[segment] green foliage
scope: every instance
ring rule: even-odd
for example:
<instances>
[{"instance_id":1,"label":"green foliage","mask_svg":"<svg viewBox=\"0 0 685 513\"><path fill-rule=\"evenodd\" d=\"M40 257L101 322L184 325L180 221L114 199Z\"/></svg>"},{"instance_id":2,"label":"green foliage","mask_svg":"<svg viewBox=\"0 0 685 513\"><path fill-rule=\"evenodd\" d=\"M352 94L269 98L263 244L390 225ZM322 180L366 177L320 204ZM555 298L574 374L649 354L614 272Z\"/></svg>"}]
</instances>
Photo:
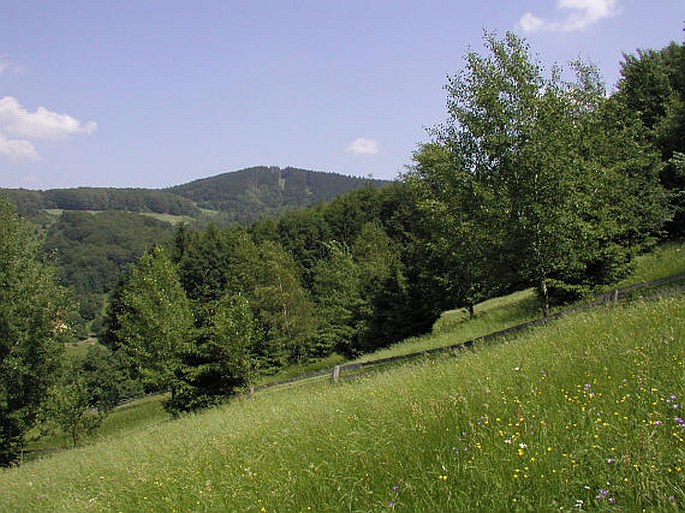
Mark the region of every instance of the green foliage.
<instances>
[{"instance_id":1,"label":"green foliage","mask_svg":"<svg viewBox=\"0 0 685 513\"><path fill-rule=\"evenodd\" d=\"M184 357L184 367L181 383L170 404L172 411L190 411L220 403L245 385L251 386L259 364L256 353L257 329L249 301L241 293L233 296L227 295L212 303L210 311L204 311L205 318L204 325L191 348Z\"/></svg>"},{"instance_id":2,"label":"green foliage","mask_svg":"<svg viewBox=\"0 0 685 513\"><path fill-rule=\"evenodd\" d=\"M184 361L181 383L183 388L175 399L178 409L194 409L221 401L241 387L254 381L257 372L271 372L289 363L304 361L313 355L312 340L315 325L313 304L302 285L298 266L290 255L277 243L266 239L257 245L244 229L235 226L224 230L211 225L203 231L191 232L184 227L178 229L173 251L179 261L180 279L192 302L199 331ZM241 351L246 351L241 360L234 354Z\"/></svg>"},{"instance_id":3,"label":"green foliage","mask_svg":"<svg viewBox=\"0 0 685 513\"><path fill-rule=\"evenodd\" d=\"M226 229L220 229L211 224L206 230L188 235L184 241L177 240L176 252L182 255L179 264L181 282L190 299L203 302L218 300L227 293L236 293L253 288L256 278L254 271L258 257L256 247L245 230L237 226Z\"/></svg>"},{"instance_id":4,"label":"green foliage","mask_svg":"<svg viewBox=\"0 0 685 513\"><path fill-rule=\"evenodd\" d=\"M349 356L372 351L413 334L417 327L415 310L409 284L405 276L401 250L387 234L378 221L367 223L361 227L351 248L334 240L328 244L329 257L320 260L315 269L315 282L312 290L316 302L319 319L317 345L320 355L335 351Z\"/></svg>"},{"instance_id":5,"label":"green foliage","mask_svg":"<svg viewBox=\"0 0 685 513\"><path fill-rule=\"evenodd\" d=\"M118 317L119 326L116 334L123 350L130 356L131 360L139 369L148 386L158 389L171 391L173 404L176 392L180 384L183 367L183 356L191 347L194 325L194 319L190 303L180 283L176 266L160 246L142 256L138 265L132 270L131 277L122 292L122 310Z\"/></svg>"},{"instance_id":6,"label":"green foliage","mask_svg":"<svg viewBox=\"0 0 685 513\"><path fill-rule=\"evenodd\" d=\"M614 282L626 273L629 261L668 217L664 194L658 183L659 162L642 139L632 115L604 97L604 87L593 68L574 62L575 82L562 81L559 69L546 78L540 65L531 60L528 46L511 32L501 41L491 34L484 35L487 56L468 51L464 70L448 79L448 123L434 130L435 142L425 145L415 156L416 165L408 174L408 181L421 198L423 207L442 231L436 244L439 251L446 252L459 268L456 278L465 284L455 287L463 305L468 304L503 286L492 279L494 268L505 287L517 282L537 286L545 314L549 312L551 300L575 299L597 284Z\"/></svg>"},{"instance_id":7,"label":"green foliage","mask_svg":"<svg viewBox=\"0 0 685 513\"><path fill-rule=\"evenodd\" d=\"M225 173L220 175L195 181L169 189L169 191L192 200L201 208L221 211L224 222L251 223L266 215L276 215L292 209L315 205L332 199L337 196L362 187L382 187L389 182L350 177L332 173L316 172L293 168L263 167L255 167L235 172Z\"/></svg>"},{"instance_id":8,"label":"green foliage","mask_svg":"<svg viewBox=\"0 0 685 513\"><path fill-rule=\"evenodd\" d=\"M170 225L142 215L122 212L103 212L95 214L84 212L64 212L60 218L51 226L47 233L45 245L48 252L55 255L60 263L63 282L73 288L78 295L86 298L90 295L107 292L111 290L121 272L129 265L137 261L145 250L170 238L172 229Z\"/></svg>"},{"instance_id":9,"label":"green foliage","mask_svg":"<svg viewBox=\"0 0 685 513\"><path fill-rule=\"evenodd\" d=\"M292 211L285 214L279 218L276 224L276 232L271 240L278 242L281 246L291 254L298 266L305 285L311 289L314 279L313 269L318 261L326 255L325 244L333 238L323 208L315 207L309 209ZM263 221L256 226L264 225Z\"/></svg>"},{"instance_id":10,"label":"green foliage","mask_svg":"<svg viewBox=\"0 0 685 513\"><path fill-rule=\"evenodd\" d=\"M660 50L638 50L636 54L624 55L624 60L621 64L621 80L619 81L617 98L640 118L649 139L660 152L664 166L661 172L661 183L671 194L671 202L674 208L674 218L666 227L669 233L676 238L685 234L685 173L677 155L685 153L685 45L674 42Z\"/></svg>"},{"instance_id":11,"label":"green foliage","mask_svg":"<svg viewBox=\"0 0 685 513\"><path fill-rule=\"evenodd\" d=\"M49 387L59 366L59 356L69 335L69 326L65 323L66 303L65 291L57 285L54 268L43 258L40 244L31 226L16 215L12 206L6 201L0 199L0 306L0 404L0 465L8 465L17 459L24 444L24 434L34 424L38 410L44 400Z\"/></svg>"},{"instance_id":12,"label":"green foliage","mask_svg":"<svg viewBox=\"0 0 685 513\"><path fill-rule=\"evenodd\" d=\"M258 282L249 294L261 337L258 351L265 366L281 366L288 363L302 362L311 356L310 345L314 327L314 317L313 304L302 285L295 261L282 247L275 243L267 241L259 246L259 266L256 270Z\"/></svg>"},{"instance_id":13,"label":"green foliage","mask_svg":"<svg viewBox=\"0 0 685 513\"><path fill-rule=\"evenodd\" d=\"M84 437L93 433L102 423L117 404L121 396L119 386L122 379L111 353L101 346L93 346L84 359L72 358L65 361L57 381L50 389L43 413L45 426L53 425L68 434L74 447Z\"/></svg>"},{"instance_id":14,"label":"green foliage","mask_svg":"<svg viewBox=\"0 0 685 513\"><path fill-rule=\"evenodd\" d=\"M359 268L348 248L339 243L331 242L329 246L329 256L319 261L315 270L315 280L313 288L313 292L317 307L320 326L319 325L316 345L319 353L324 355L334 351L344 354L353 354L354 343L359 333L359 312L363 301L361 297Z\"/></svg>"},{"instance_id":15,"label":"green foliage","mask_svg":"<svg viewBox=\"0 0 685 513\"><path fill-rule=\"evenodd\" d=\"M150 212L164 214L197 216L199 212L196 206L190 201L175 194L165 191L150 189L136 189L98 188L81 187L70 189L53 189L45 191L30 191L22 189L2 189L17 205L18 211L24 215L31 216L38 214L40 210L51 209L82 211L105 211Z\"/></svg>"}]
</instances>

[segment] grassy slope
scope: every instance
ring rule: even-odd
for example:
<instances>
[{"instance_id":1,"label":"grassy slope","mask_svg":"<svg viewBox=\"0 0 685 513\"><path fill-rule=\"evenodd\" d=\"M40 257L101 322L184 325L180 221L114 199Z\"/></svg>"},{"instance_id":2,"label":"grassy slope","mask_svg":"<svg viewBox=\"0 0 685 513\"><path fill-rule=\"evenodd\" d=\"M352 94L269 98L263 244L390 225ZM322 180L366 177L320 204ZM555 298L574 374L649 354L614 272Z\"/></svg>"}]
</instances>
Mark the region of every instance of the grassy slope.
<instances>
[{"instance_id":1,"label":"grassy slope","mask_svg":"<svg viewBox=\"0 0 685 513\"><path fill-rule=\"evenodd\" d=\"M292 389L233 403L209 412L66 453L1 473L0 501L3 511L241 511L286 512L309 511L571 511L597 509L623 511L681 511L685 506L683 463L685 430L678 420L681 410L675 408L685 393L685 297L676 297L598 310L561 320L505 343L482 348L459 357L412 364L353 383Z\"/></svg>"},{"instance_id":2,"label":"grassy slope","mask_svg":"<svg viewBox=\"0 0 685 513\"><path fill-rule=\"evenodd\" d=\"M539 302L532 288L483 302L476 306L474 319L470 319L464 308L445 312L436 323L432 334L407 340L376 352L361 357L356 361L369 361L418 352L459 343L473 339L541 317ZM636 258L633 273L616 286L622 287L685 273L685 245L681 243L667 243L657 247L651 252ZM607 291L615 288L608 286Z\"/></svg>"},{"instance_id":3,"label":"grassy slope","mask_svg":"<svg viewBox=\"0 0 685 513\"><path fill-rule=\"evenodd\" d=\"M635 267L630 276L618 284L619 287L655 280L683 273L685 273L685 244L681 242L673 242L659 245L651 252L636 258Z\"/></svg>"},{"instance_id":4,"label":"grassy slope","mask_svg":"<svg viewBox=\"0 0 685 513\"><path fill-rule=\"evenodd\" d=\"M392 356L412 353L465 341L539 317L539 308L533 290L529 289L483 302L476 307L476 318L471 321L463 309L445 312L435 326L432 334L407 340L359 359L364 362ZM620 286L661 278L685 272L685 246L677 243L669 243L658 247L651 253L638 257L634 271ZM116 436L144 425L153 425L167 418L161 406L161 398L144 398L144 405L137 409L135 415L131 415L131 405L127 405L123 412L116 410L96 434L96 438ZM305 365L286 368L274 375L261 377L258 384L273 383L323 369L327 369L344 362L340 356L333 355L326 359ZM70 445L68 436L57 434L29 443L30 458L42 453L37 451L65 449ZM87 345L81 344L68 350L76 352L84 351ZM313 387L330 378L325 377L315 380ZM278 388L292 388L292 384ZM146 422L145 413L150 416Z\"/></svg>"},{"instance_id":5,"label":"grassy slope","mask_svg":"<svg viewBox=\"0 0 685 513\"><path fill-rule=\"evenodd\" d=\"M104 421L97 431L97 440L104 440L129 436L140 430L152 429L157 424L170 420L169 414L164 410L162 403L163 395L156 395L137 399L117 407ZM64 433L58 432L30 441L29 446L30 452L26 455L26 459L35 459L43 454L58 451L62 451L71 447L72 442L70 436ZM40 433L31 433L37 435Z\"/></svg>"}]
</instances>

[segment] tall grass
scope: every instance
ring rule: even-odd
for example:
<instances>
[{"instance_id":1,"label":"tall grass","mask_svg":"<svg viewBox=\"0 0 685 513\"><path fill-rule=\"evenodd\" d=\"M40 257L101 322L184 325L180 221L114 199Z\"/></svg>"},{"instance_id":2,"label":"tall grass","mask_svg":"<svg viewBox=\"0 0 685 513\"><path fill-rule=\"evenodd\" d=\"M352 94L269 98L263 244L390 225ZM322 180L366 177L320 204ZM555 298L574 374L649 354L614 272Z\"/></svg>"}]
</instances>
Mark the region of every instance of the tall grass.
<instances>
[{"instance_id":1,"label":"tall grass","mask_svg":"<svg viewBox=\"0 0 685 513\"><path fill-rule=\"evenodd\" d=\"M592 311L557 321L507 341L463 353L458 357L422 361L349 383L277 391L134 433L122 440L114 440L71 451L0 473L0 508L4 511L98 511L361 512L538 511L682 511L685 507L684 485L685 431L680 405L685 393L685 298L679 296Z\"/></svg>"},{"instance_id":2,"label":"tall grass","mask_svg":"<svg viewBox=\"0 0 685 513\"><path fill-rule=\"evenodd\" d=\"M170 415L163 408L164 395L154 395L133 400L114 409L88 441L89 442L105 439L124 437L138 430L144 430L170 419ZM67 449L73 445L70 435L59 430L46 434L41 434L38 429L29 434L28 450L24 457L25 461L35 459L48 453Z\"/></svg>"},{"instance_id":3,"label":"tall grass","mask_svg":"<svg viewBox=\"0 0 685 513\"><path fill-rule=\"evenodd\" d=\"M618 285L620 287L638 283L651 281L680 274L685 272L685 245L681 242L670 242L658 246L652 251L636 258L634 268L630 275Z\"/></svg>"}]
</instances>

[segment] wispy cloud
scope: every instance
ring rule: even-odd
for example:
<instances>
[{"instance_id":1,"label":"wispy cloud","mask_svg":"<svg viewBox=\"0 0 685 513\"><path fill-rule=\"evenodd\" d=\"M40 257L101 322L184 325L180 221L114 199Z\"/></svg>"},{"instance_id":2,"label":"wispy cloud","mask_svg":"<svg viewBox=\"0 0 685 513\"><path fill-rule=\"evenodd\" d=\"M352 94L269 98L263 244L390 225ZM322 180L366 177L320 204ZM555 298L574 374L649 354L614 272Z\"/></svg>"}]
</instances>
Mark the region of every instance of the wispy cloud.
<instances>
[{"instance_id":1,"label":"wispy cloud","mask_svg":"<svg viewBox=\"0 0 685 513\"><path fill-rule=\"evenodd\" d=\"M347 148L347 152L350 153L360 155L373 155L379 153L380 149L380 146L377 140L359 137L352 142Z\"/></svg>"},{"instance_id":2,"label":"wispy cloud","mask_svg":"<svg viewBox=\"0 0 685 513\"><path fill-rule=\"evenodd\" d=\"M40 157L35 146L29 141L25 140L9 139L0 132L0 156L1 156L13 161L35 161L40 159Z\"/></svg>"},{"instance_id":3,"label":"wispy cloud","mask_svg":"<svg viewBox=\"0 0 685 513\"><path fill-rule=\"evenodd\" d=\"M25 71L24 67L16 64L10 60L9 56L5 54L0 54L0 75L6 72L13 71L19 73Z\"/></svg>"},{"instance_id":4,"label":"wispy cloud","mask_svg":"<svg viewBox=\"0 0 685 513\"><path fill-rule=\"evenodd\" d=\"M65 113L61 114L49 110L44 107L39 107L33 112L29 111L20 104L15 97L7 96L0 99L0 155L13 160L38 160L40 157L33 141L42 140L56 141L62 140L76 134L90 134L96 130L97 124L92 121L84 123Z\"/></svg>"},{"instance_id":5,"label":"wispy cloud","mask_svg":"<svg viewBox=\"0 0 685 513\"><path fill-rule=\"evenodd\" d=\"M566 17L560 20L552 20L540 17L530 12L526 12L519 20L518 27L527 32L547 31L566 32L583 31L603 19L615 16L619 11L618 0L557 0L557 9L570 11Z\"/></svg>"}]
</instances>

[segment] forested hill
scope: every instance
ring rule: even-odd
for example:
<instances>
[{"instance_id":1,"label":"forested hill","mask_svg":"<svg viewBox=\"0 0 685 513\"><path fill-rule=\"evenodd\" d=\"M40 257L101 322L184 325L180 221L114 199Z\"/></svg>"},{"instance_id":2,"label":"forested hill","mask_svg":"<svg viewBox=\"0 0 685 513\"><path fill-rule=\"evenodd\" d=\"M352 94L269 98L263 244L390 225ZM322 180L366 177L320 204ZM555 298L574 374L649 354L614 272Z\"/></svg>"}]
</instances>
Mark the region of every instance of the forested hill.
<instances>
[{"instance_id":1,"label":"forested hill","mask_svg":"<svg viewBox=\"0 0 685 513\"><path fill-rule=\"evenodd\" d=\"M32 218L42 210L104 211L151 212L195 217L201 211L190 201L177 195L164 191L151 189L80 187L78 188L56 189L40 191L21 189L0 189L0 195L8 196L15 204L20 214Z\"/></svg>"},{"instance_id":2,"label":"forested hill","mask_svg":"<svg viewBox=\"0 0 685 513\"><path fill-rule=\"evenodd\" d=\"M330 200L337 196L362 187L382 187L389 182L352 177L331 173L308 171L303 169L270 167L254 167L248 169L226 173L165 189L101 188L85 187L39 191L20 189L0 189L0 195L8 196L17 206L19 213L28 217L36 217L43 210L105 211L110 210L167 214L197 218L201 216L201 209L215 211L217 215L217 221L249 223L265 215L280 213L290 209L312 205Z\"/></svg>"},{"instance_id":3,"label":"forested hill","mask_svg":"<svg viewBox=\"0 0 685 513\"><path fill-rule=\"evenodd\" d=\"M166 190L191 201L201 208L233 214L237 222L250 222L266 214L275 214L293 208L310 206L331 200L335 197L363 187L379 188L388 185L388 181L345 176L341 174L311 171L289 167L285 168L260 166L233 172L229 172L170 188Z\"/></svg>"}]
</instances>

